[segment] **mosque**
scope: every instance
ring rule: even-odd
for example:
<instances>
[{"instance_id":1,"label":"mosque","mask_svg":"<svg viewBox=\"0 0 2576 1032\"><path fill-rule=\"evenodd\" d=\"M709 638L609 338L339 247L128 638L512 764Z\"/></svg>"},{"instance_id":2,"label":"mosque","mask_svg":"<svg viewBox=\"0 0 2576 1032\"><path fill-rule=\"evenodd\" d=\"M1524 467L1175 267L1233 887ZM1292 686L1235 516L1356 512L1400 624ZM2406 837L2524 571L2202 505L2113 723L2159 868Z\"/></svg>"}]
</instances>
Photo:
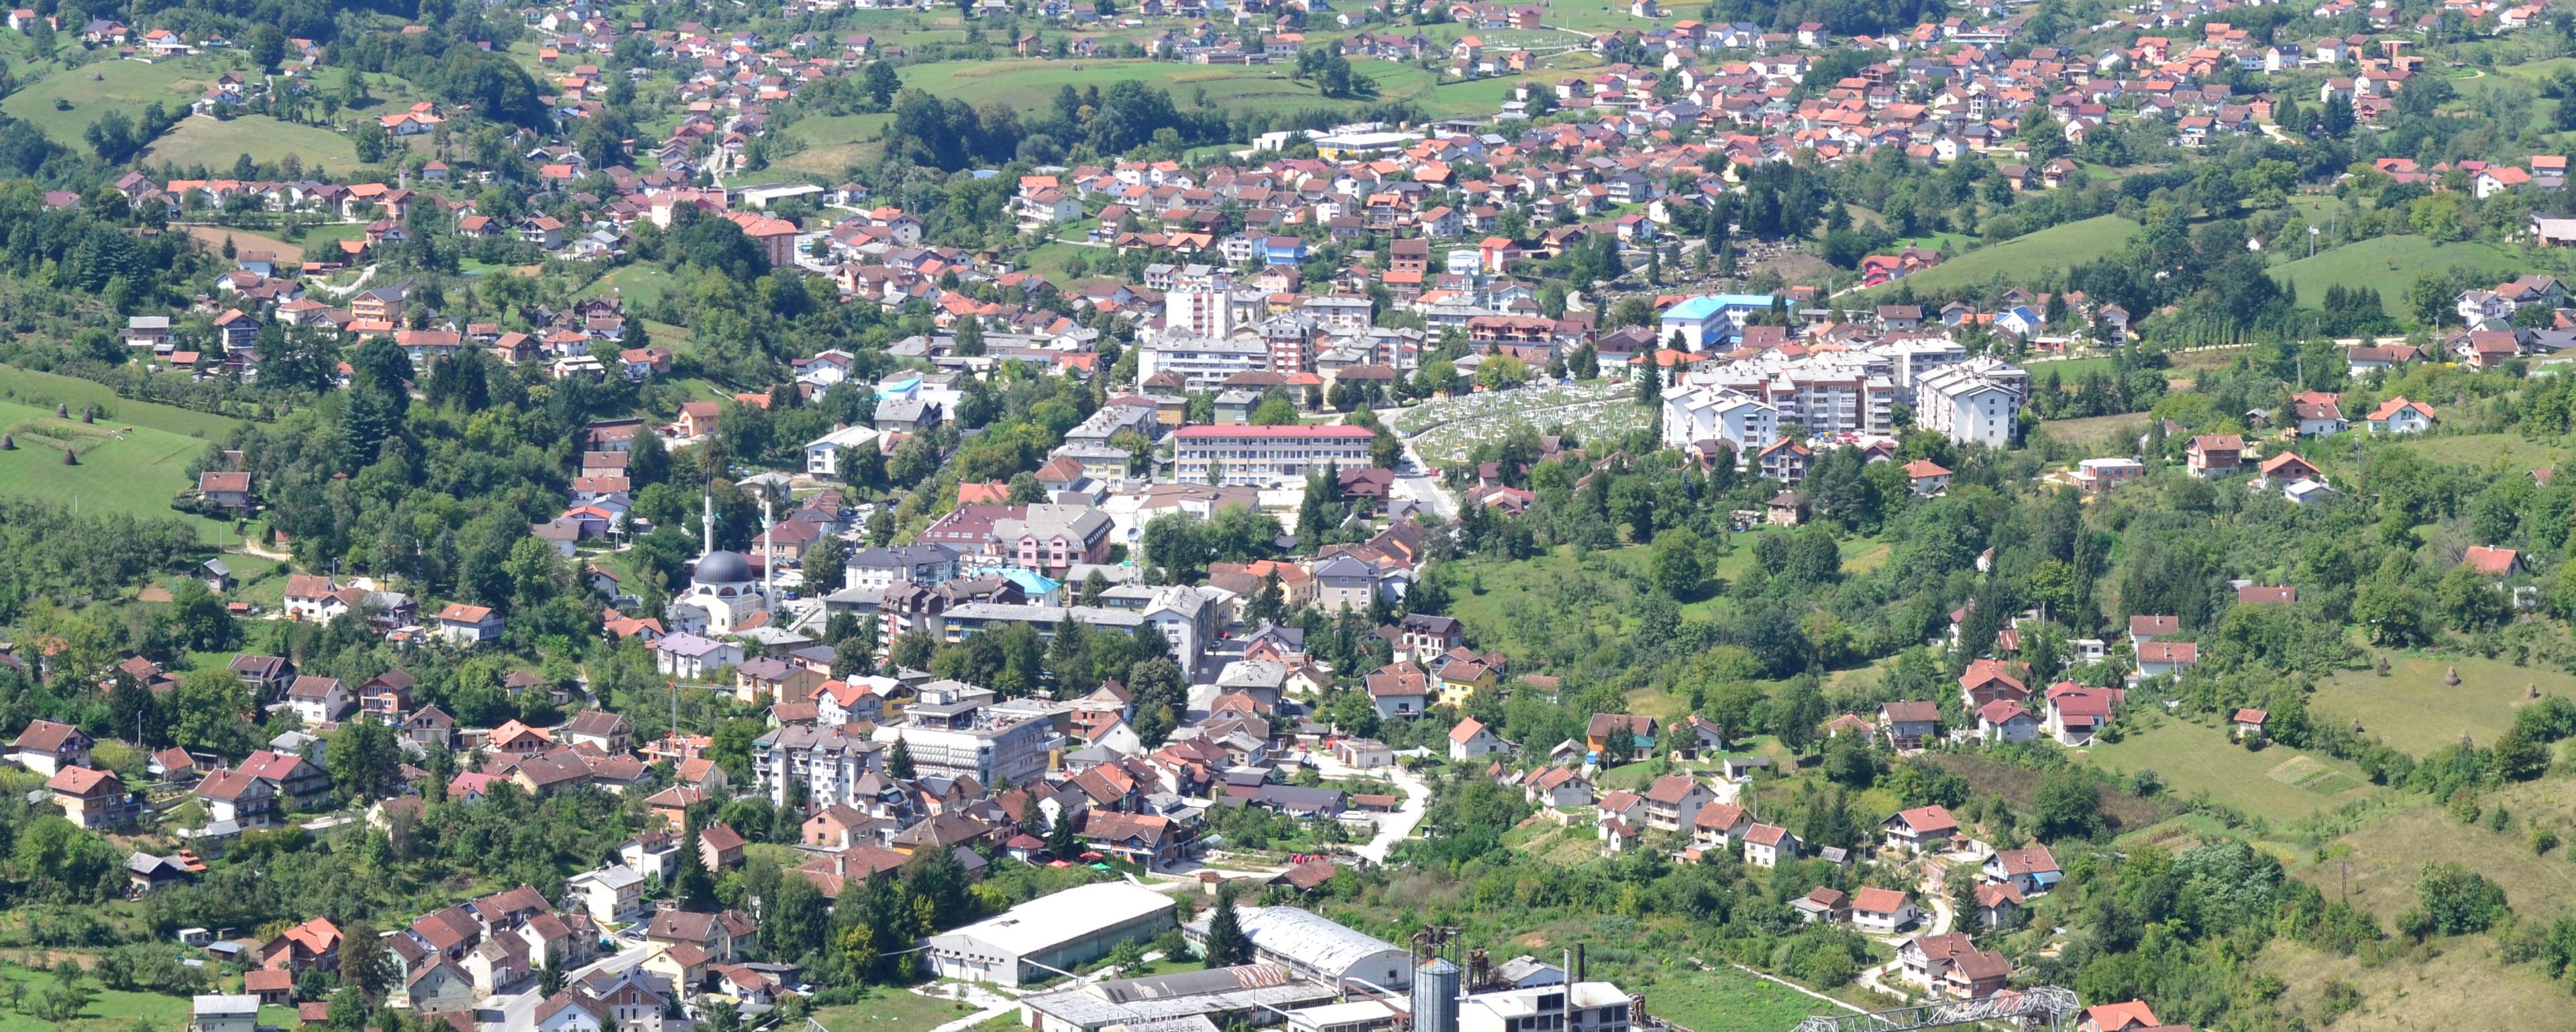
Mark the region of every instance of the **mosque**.
<instances>
[{"instance_id":1,"label":"mosque","mask_svg":"<svg viewBox=\"0 0 2576 1032\"><path fill-rule=\"evenodd\" d=\"M671 632L707 635L729 635L762 624L780 596L770 578L766 564L760 577L754 577L747 557L740 553L715 547L712 498L709 494L704 501L702 554L692 570L688 589L671 603L665 614L665 625ZM763 500L763 536L764 552L772 523L768 504Z\"/></svg>"}]
</instances>

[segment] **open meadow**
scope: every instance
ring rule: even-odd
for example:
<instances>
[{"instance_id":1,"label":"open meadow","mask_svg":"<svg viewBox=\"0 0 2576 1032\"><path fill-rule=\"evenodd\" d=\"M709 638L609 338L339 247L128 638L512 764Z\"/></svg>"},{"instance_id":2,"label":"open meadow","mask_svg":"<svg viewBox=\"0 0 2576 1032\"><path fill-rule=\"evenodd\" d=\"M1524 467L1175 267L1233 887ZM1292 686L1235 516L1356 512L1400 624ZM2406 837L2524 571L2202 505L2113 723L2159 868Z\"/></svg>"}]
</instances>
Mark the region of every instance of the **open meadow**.
<instances>
[{"instance_id":1,"label":"open meadow","mask_svg":"<svg viewBox=\"0 0 2576 1032\"><path fill-rule=\"evenodd\" d=\"M2386 312L2393 317L2405 318L2406 290L2423 274L2456 268L2503 276L2522 266L2522 260L2509 248L2485 242L2458 242L2435 244L2420 235L2396 235L2361 241L2274 266L2268 271L2275 280L2294 287L2302 301L2314 305L2331 285L2377 289Z\"/></svg>"},{"instance_id":2,"label":"open meadow","mask_svg":"<svg viewBox=\"0 0 2576 1032\"><path fill-rule=\"evenodd\" d=\"M2106 215L2056 226L1970 251L1905 279L1916 291L1953 290L1978 286L1999 275L2008 280L2021 281L2045 269L2063 269L2102 258L2122 246L2141 229L2137 223L2116 216ZM1892 288L1882 287L1873 291L1878 297L1893 293Z\"/></svg>"},{"instance_id":3,"label":"open meadow","mask_svg":"<svg viewBox=\"0 0 2576 1032\"><path fill-rule=\"evenodd\" d=\"M2347 762L2274 744L2255 752L2237 744L2217 729L2180 720L2139 715L2139 722L2160 721L2153 729L2129 731L2119 743L2092 746L2081 754L2097 767L2125 776L2150 769L2164 782L2166 793L2180 799L2205 794L2215 803L2274 821L2295 820L2381 792Z\"/></svg>"},{"instance_id":4,"label":"open meadow","mask_svg":"<svg viewBox=\"0 0 2576 1032\"><path fill-rule=\"evenodd\" d=\"M1354 71L1375 78L1381 90L1374 100L1324 99L1312 83L1292 80L1285 65L1213 66L1135 59L1085 59L1081 60L947 61L905 66L901 71L903 84L976 105L989 101L1024 110L1049 105L1062 86L1106 88L1113 83L1132 80L1169 91L1176 105L1194 110L1202 106L1220 106L1231 111L1288 111L1312 109L1355 109L1375 103L1411 100L1435 117L1493 112L1520 78L1554 75L1562 69L1552 64L1518 77L1498 77L1469 81L1441 80L1417 67L1372 60L1354 61ZM1560 58L1567 63L1590 59L1585 56Z\"/></svg>"},{"instance_id":5,"label":"open meadow","mask_svg":"<svg viewBox=\"0 0 2576 1032\"><path fill-rule=\"evenodd\" d=\"M241 154L248 154L255 163L275 163L290 155L299 159L309 175L363 168L350 137L332 129L284 122L266 115L246 114L227 119L188 117L150 145L143 156L154 163L165 162L184 168L201 165L211 170L230 170Z\"/></svg>"},{"instance_id":6,"label":"open meadow","mask_svg":"<svg viewBox=\"0 0 2576 1032\"><path fill-rule=\"evenodd\" d=\"M2561 782L2538 781L2511 785L2480 797L2483 815L2501 808L2508 816L2505 831L2493 831L2483 820L2472 826L2430 800L2371 819L2328 843L2321 852L2322 859L2300 865L2292 873L2318 887L2330 899L2346 899L2387 922L2418 902L2416 886L2425 863L2453 862L2488 877L2504 888L2510 908L2526 923L2576 915L2576 867L2563 848L2536 855L2529 845L2531 828L2548 828L2564 838L2576 836L2576 800Z\"/></svg>"},{"instance_id":7,"label":"open meadow","mask_svg":"<svg viewBox=\"0 0 2576 1032\"><path fill-rule=\"evenodd\" d=\"M2446 745L2457 744L2464 735L2483 746L2509 726L2534 685L2543 693L2576 698L2576 675L2543 666L2515 666L2508 661L2465 655L2391 653L2389 674L2383 678L2371 669L2339 671L2319 684L2308 706L2313 718L2360 722L2365 734L2419 758ZM2456 667L2462 683L2454 687L2443 683L2447 672Z\"/></svg>"}]
</instances>

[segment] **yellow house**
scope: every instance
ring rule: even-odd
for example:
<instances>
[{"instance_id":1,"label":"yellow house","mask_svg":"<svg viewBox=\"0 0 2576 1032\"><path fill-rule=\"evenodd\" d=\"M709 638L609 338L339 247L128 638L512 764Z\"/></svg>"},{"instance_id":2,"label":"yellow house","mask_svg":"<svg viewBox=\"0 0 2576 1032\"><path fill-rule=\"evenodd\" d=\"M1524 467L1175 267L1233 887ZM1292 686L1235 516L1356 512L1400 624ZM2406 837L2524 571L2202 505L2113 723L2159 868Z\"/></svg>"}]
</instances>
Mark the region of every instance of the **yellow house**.
<instances>
[{"instance_id":1,"label":"yellow house","mask_svg":"<svg viewBox=\"0 0 2576 1032\"><path fill-rule=\"evenodd\" d=\"M1470 660L1456 660L1443 667L1439 676L1440 685L1437 702L1441 705L1461 707L1476 690L1493 687L1498 681L1496 674L1482 662Z\"/></svg>"}]
</instances>

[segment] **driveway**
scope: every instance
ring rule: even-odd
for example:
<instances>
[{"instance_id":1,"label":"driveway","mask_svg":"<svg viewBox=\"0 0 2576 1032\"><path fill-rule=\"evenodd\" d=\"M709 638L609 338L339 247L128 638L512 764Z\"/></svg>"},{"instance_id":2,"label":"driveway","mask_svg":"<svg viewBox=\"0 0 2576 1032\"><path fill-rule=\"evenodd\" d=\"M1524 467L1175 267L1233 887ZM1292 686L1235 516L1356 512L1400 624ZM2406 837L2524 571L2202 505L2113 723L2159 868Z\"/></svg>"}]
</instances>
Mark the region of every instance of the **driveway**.
<instances>
[{"instance_id":1,"label":"driveway","mask_svg":"<svg viewBox=\"0 0 2576 1032\"><path fill-rule=\"evenodd\" d=\"M1400 767L1385 768L1386 774L1399 788L1405 797L1396 812L1384 815L1375 822L1376 833L1370 841L1353 848L1355 854L1373 863L1383 863L1394 844L1409 836L1425 816L1431 793L1426 780L1420 774ZM1330 781L1373 775L1373 771L1361 771L1348 767L1329 755L1316 754L1311 757L1323 779Z\"/></svg>"}]
</instances>

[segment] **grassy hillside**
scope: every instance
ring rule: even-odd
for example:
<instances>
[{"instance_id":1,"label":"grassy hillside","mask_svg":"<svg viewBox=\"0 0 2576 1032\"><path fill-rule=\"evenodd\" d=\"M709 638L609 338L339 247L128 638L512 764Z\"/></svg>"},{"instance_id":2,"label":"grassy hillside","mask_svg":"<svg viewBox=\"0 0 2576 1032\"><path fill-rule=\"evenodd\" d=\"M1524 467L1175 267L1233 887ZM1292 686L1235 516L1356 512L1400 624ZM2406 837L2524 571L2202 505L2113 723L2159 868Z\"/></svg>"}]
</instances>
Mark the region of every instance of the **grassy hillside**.
<instances>
[{"instance_id":1,"label":"grassy hillside","mask_svg":"<svg viewBox=\"0 0 2576 1032\"><path fill-rule=\"evenodd\" d=\"M1312 108L1356 108L1370 102L1325 99L1311 83L1290 80L1286 69L1275 66L1202 66L1143 60L1096 59L1075 61L947 61L907 66L901 70L904 84L975 104L992 101L1023 110L1049 105L1063 84L1080 89L1133 79L1169 91L1178 105L1194 105L1198 91L1205 90L1208 104L1238 110L1294 110ZM1378 102L1412 100L1435 116L1493 112L1510 91L1515 78L1439 83L1417 67L1362 60L1354 68L1381 84ZM1552 76L1590 58L1586 55L1559 59L1564 62L1532 74Z\"/></svg>"},{"instance_id":2,"label":"grassy hillside","mask_svg":"<svg viewBox=\"0 0 2576 1032\"><path fill-rule=\"evenodd\" d=\"M2106 215L2057 226L1971 251L1906 279L1916 291L1959 289L1984 283L1998 274L2023 283L2044 269L2061 269L2100 258L2125 243L2141 229L2137 223L2115 216Z\"/></svg>"},{"instance_id":3,"label":"grassy hillside","mask_svg":"<svg viewBox=\"0 0 2576 1032\"><path fill-rule=\"evenodd\" d=\"M2215 801L2274 821L2295 819L2379 793L2348 763L2277 745L2251 752L2210 727L2169 719L2152 729L2131 732L2116 744L2094 746L2085 752L2093 764L2124 775L2151 769L2162 778L2170 794L2186 798L2205 791Z\"/></svg>"},{"instance_id":4,"label":"grassy hillside","mask_svg":"<svg viewBox=\"0 0 2576 1032\"><path fill-rule=\"evenodd\" d=\"M230 119L186 118L146 150L146 159L185 167L200 164L211 170L230 169L239 155L249 154L255 163L272 163L294 154L309 172L336 171L362 167L350 138L331 129L286 123L264 115L246 115Z\"/></svg>"},{"instance_id":5,"label":"grassy hillside","mask_svg":"<svg viewBox=\"0 0 2576 1032\"><path fill-rule=\"evenodd\" d=\"M2544 666L2515 666L2504 660L2417 653L2390 655L2391 673L2383 678L2372 670L2342 671L2320 683L2310 705L2311 713L2360 721L2366 734L2418 757L2459 741L2463 734L2484 745L2510 726L2534 685L2544 694L2576 697L2576 676ZM2457 687L2443 684L2447 672L2456 668L2462 681Z\"/></svg>"},{"instance_id":6,"label":"grassy hillside","mask_svg":"<svg viewBox=\"0 0 2576 1032\"><path fill-rule=\"evenodd\" d=\"M58 141L80 147L85 129L104 113L114 109L136 118L155 100L168 111L181 113L224 71L233 67L230 54L152 62L108 60L69 70L58 69L39 76L33 69L20 69L23 87L0 103L0 111L33 124Z\"/></svg>"},{"instance_id":7,"label":"grassy hillside","mask_svg":"<svg viewBox=\"0 0 2576 1032\"><path fill-rule=\"evenodd\" d=\"M75 377L0 364L0 399L50 411L54 405L103 405L105 412L99 422L146 427L175 435L207 439L220 438L241 421L232 418L161 404L118 398L106 385Z\"/></svg>"},{"instance_id":8,"label":"grassy hillside","mask_svg":"<svg viewBox=\"0 0 2576 1032\"><path fill-rule=\"evenodd\" d=\"M182 518L199 527L203 541L231 541L228 523L181 515L168 508L172 498L190 486L185 469L207 447L203 440L137 424L105 420L92 424L54 417L52 409L0 401L0 430L14 438L15 450L0 451L0 492L43 498L95 511L103 509L149 518ZM63 466L60 458L67 449L78 458L78 465Z\"/></svg>"},{"instance_id":9,"label":"grassy hillside","mask_svg":"<svg viewBox=\"0 0 2576 1032\"><path fill-rule=\"evenodd\" d=\"M2433 244L2421 236L2405 235L2378 238L2337 248L2275 266L2269 271L2275 280L2294 286L2303 302L2314 305L2332 285L2376 288L2389 315L2404 318L2405 290L2425 272L2454 268L2468 268L2503 276L2519 268L2522 260L2511 249L2488 243L2461 242Z\"/></svg>"},{"instance_id":10,"label":"grassy hillside","mask_svg":"<svg viewBox=\"0 0 2576 1032\"><path fill-rule=\"evenodd\" d=\"M802 143L805 149L776 161L779 168L836 178L853 165L863 164L883 150L870 144L882 134L892 116L882 113L834 116L812 116L800 119L785 129L785 135Z\"/></svg>"}]
</instances>

